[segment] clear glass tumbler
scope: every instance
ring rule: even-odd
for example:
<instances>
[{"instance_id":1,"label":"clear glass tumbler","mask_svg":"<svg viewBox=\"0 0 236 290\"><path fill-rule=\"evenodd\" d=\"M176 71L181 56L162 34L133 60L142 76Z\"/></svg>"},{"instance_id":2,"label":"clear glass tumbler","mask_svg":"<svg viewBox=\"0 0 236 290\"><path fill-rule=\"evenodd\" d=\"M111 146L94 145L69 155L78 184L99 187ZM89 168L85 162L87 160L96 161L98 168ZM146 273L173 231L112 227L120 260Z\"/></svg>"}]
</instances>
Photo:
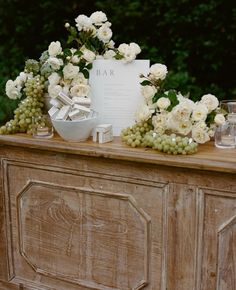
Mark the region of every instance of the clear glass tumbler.
<instances>
[{"instance_id":1,"label":"clear glass tumbler","mask_svg":"<svg viewBox=\"0 0 236 290\"><path fill-rule=\"evenodd\" d=\"M228 114L227 121L225 124L218 126L215 132L215 146L219 148L235 148L236 144L236 114Z\"/></svg>"},{"instance_id":2,"label":"clear glass tumbler","mask_svg":"<svg viewBox=\"0 0 236 290\"><path fill-rule=\"evenodd\" d=\"M32 120L33 130L33 137L38 138L46 138L48 139L53 137L53 128L50 117L48 117L50 116L45 114L45 115L35 117L34 116Z\"/></svg>"}]
</instances>

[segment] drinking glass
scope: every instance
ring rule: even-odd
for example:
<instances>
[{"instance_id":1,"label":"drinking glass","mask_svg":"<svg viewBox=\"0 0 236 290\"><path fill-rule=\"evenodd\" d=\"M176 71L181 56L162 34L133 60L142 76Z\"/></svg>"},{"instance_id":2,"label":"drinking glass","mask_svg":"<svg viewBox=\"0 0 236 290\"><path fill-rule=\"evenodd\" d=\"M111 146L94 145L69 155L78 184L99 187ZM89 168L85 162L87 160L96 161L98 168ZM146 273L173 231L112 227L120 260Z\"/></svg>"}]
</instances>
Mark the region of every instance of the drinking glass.
<instances>
[{"instance_id":1,"label":"drinking glass","mask_svg":"<svg viewBox=\"0 0 236 290\"><path fill-rule=\"evenodd\" d=\"M33 129L33 137L38 138L46 138L48 139L53 137L53 127L49 115L44 114L46 115L36 116L38 117L33 117L32 121Z\"/></svg>"}]
</instances>

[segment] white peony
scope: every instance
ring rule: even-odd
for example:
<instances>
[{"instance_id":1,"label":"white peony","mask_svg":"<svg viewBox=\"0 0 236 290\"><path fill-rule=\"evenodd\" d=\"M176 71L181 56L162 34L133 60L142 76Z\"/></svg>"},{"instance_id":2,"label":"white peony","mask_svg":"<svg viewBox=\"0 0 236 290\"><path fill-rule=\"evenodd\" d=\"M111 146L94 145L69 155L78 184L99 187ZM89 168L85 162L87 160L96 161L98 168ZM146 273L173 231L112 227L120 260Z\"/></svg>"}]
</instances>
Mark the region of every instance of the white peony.
<instances>
[{"instance_id":1,"label":"white peony","mask_svg":"<svg viewBox=\"0 0 236 290\"><path fill-rule=\"evenodd\" d=\"M169 99L170 98L162 97L158 99L157 102L157 106L159 109L163 109L163 110L168 108L169 107L171 103Z\"/></svg>"},{"instance_id":2,"label":"white peony","mask_svg":"<svg viewBox=\"0 0 236 290\"><path fill-rule=\"evenodd\" d=\"M73 86L70 90L70 94L71 92L72 97L84 97L88 95L90 90L90 89L89 85L88 85L81 84Z\"/></svg>"},{"instance_id":3,"label":"white peony","mask_svg":"<svg viewBox=\"0 0 236 290\"><path fill-rule=\"evenodd\" d=\"M207 117L208 111L208 110L205 104L198 103L195 107L192 113L192 120L197 122L200 121L205 121Z\"/></svg>"},{"instance_id":4,"label":"white peony","mask_svg":"<svg viewBox=\"0 0 236 290\"><path fill-rule=\"evenodd\" d=\"M63 90L61 86L59 85L49 85L48 88L48 92L50 97L53 98L57 98L58 94Z\"/></svg>"},{"instance_id":5,"label":"white peony","mask_svg":"<svg viewBox=\"0 0 236 290\"><path fill-rule=\"evenodd\" d=\"M59 84L61 78L59 74L55 72L53 72L48 78L48 80L50 85L55 85Z\"/></svg>"},{"instance_id":6,"label":"white peony","mask_svg":"<svg viewBox=\"0 0 236 290\"><path fill-rule=\"evenodd\" d=\"M200 102L201 103L205 104L208 110L208 112L210 112L214 110L218 107L219 103L218 99L213 95L211 94L205 94L207 95L203 95Z\"/></svg>"},{"instance_id":7,"label":"white peony","mask_svg":"<svg viewBox=\"0 0 236 290\"><path fill-rule=\"evenodd\" d=\"M150 110L150 109L146 104L142 104L144 105L141 105L138 109L136 113L136 119L139 123L141 121L145 121L152 117L151 116L154 112L154 110Z\"/></svg>"},{"instance_id":8,"label":"white peony","mask_svg":"<svg viewBox=\"0 0 236 290\"><path fill-rule=\"evenodd\" d=\"M59 70L60 68L63 64L63 60L59 59L55 57L49 57L49 60L48 58L47 62L51 67L53 70Z\"/></svg>"},{"instance_id":9,"label":"white peony","mask_svg":"<svg viewBox=\"0 0 236 290\"><path fill-rule=\"evenodd\" d=\"M147 86L142 86L141 89L141 93L144 97L146 101L148 101L153 98L155 94L157 91L157 90L154 86L146 85Z\"/></svg>"},{"instance_id":10,"label":"white peony","mask_svg":"<svg viewBox=\"0 0 236 290\"><path fill-rule=\"evenodd\" d=\"M150 67L150 78L164 80L166 77L168 71L166 66L162 64L158 63L153 65Z\"/></svg>"},{"instance_id":11,"label":"white peony","mask_svg":"<svg viewBox=\"0 0 236 290\"><path fill-rule=\"evenodd\" d=\"M76 76L79 72L79 67L77 66L72 65L74 64L69 63L63 68L63 72L64 78L70 80L68 79L72 79L76 77Z\"/></svg>"},{"instance_id":12,"label":"white peony","mask_svg":"<svg viewBox=\"0 0 236 290\"><path fill-rule=\"evenodd\" d=\"M101 11L97 11L93 13L92 13L90 17L91 20L93 24L98 25L96 26L100 26L104 23L103 22L107 21L107 17L106 14Z\"/></svg>"},{"instance_id":13,"label":"white peony","mask_svg":"<svg viewBox=\"0 0 236 290\"><path fill-rule=\"evenodd\" d=\"M92 26L92 20L88 17L85 15L82 14L80 15L75 19L76 25L76 26L78 29L78 31L85 30L89 30Z\"/></svg>"},{"instance_id":14,"label":"white peony","mask_svg":"<svg viewBox=\"0 0 236 290\"><path fill-rule=\"evenodd\" d=\"M102 41L104 43L108 43L110 40L112 36L112 30L106 25L102 25L97 31L97 35L98 39Z\"/></svg>"},{"instance_id":15,"label":"white peony","mask_svg":"<svg viewBox=\"0 0 236 290\"><path fill-rule=\"evenodd\" d=\"M206 143L206 142L210 140L209 134L208 134L206 130L199 127L193 127L192 132L192 137L194 141L200 144Z\"/></svg>"},{"instance_id":16,"label":"white peony","mask_svg":"<svg viewBox=\"0 0 236 290\"><path fill-rule=\"evenodd\" d=\"M222 125L226 122L225 118L223 114L216 114L215 119L214 117L214 122L218 125Z\"/></svg>"},{"instance_id":17,"label":"white peony","mask_svg":"<svg viewBox=\"0 0 236 290\"><path fill-rule=\"evenodd\" d=\"M83 49L83 57L86 61L90 63L94 61L96 57L95 53L92 51L87 49Z\"/></svg>"},{"instance_id":18,"label":"white peony","mask_svg":"<svg viewBox=\"0 0 236 290\"><path fill-rule=\"evenodd\" d=\"M60 54L62 51L61 43L58 41L54 42L51 42L51 43L48 48L48 50L49 56L54 57Z\"/></svg>"}]
</instances>

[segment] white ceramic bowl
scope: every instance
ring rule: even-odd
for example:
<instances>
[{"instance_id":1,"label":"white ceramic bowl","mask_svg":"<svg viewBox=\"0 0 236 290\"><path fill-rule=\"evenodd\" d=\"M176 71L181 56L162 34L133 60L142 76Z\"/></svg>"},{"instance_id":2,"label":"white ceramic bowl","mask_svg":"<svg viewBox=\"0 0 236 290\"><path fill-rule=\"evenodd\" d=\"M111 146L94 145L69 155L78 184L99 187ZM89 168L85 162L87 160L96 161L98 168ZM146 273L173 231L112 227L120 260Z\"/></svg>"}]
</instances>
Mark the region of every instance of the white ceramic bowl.
<instances>
[{"instance_id":1,"label":"white ceramic bowl","mask_svg":"<svg viewBox=\"0 0 236 290\"><path fill-rule=\"evenodd\" d=\"M93 129L98 123L98 115L96 112L91 118L88 118L81 120L70 121L66 120L67 121L51 119L53 125L58 134L65 140L68 141L76 142L83 141L87 140L90 136Z\"/></svg>"}]
</instances>

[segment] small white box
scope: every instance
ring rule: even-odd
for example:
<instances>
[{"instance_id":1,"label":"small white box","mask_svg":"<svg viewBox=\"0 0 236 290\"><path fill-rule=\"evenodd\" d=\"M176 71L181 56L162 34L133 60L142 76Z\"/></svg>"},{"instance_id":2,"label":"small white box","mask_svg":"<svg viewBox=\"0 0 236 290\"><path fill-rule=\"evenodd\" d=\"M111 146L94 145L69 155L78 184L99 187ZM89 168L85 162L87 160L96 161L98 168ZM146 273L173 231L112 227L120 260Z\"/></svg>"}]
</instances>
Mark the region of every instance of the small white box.
<instances>
[{"instance_id":1,"label":"small white box","mask_svg":"<svg viewBox=\"0 0 236 290\"><path fill-rule=\"evenodd\" d=\"M99 124L93 131L93 142L97 142L97 138L98 140L98 142L101 143L111 142L113 139L112 125L110 124Z\"/></svg>"},{"instance_id":2,"label":"small white box","mask_svg":"<svg viewBox=\"0 0 236 290\"><path fill-rule=\"evenodd\" d=\"M63 106L59 111L57 114L55 119L58 120L66 120L68 116L71 109L71 107L69 106Z\"/></svg>"},{"instance_id":3,"label":"small white box","mask_svg":"<svg viewBox=\"0 0 236 290\"><path fill-rule=\"evenodd\" d=\"M82 97L73 97L72 99L73 103L81 105L88 107L90 107L91 103L91 99L90 98Z\"/></svg>"},{"instance_id":4,"label":"small white box","mask_svg":"<svg viewBox=\"0 0 236 290\"><path fill-rule=\"evenodd\" d=\"M86 115L81 111L77 109L75 109L70 112L69 113L69 118L72 120L81 120L86 118Z\"/></svg>"},{"instance_id":5,"label":"small white box","mask_svg":"<svg viewBox=\"0 0 236 290\"><path fill-rule=\"evenodd\" d=\"M60 109L63 105L63 103L56 99L51 98L53 99L50 100L50 104L55 107Z\"/></svg>"},{"instance_id":6,"label":"small white box","mask_svg":"<svg viewBox=\"0 0 236 290\"><path fill-rule=\"evenodd\" d=\"M57 97L57 99L63 103L64 105L68 105L72 106L73 104L73 103L72 99L62 92L60 92Z\"/></svg>"},{"instance_id":7,"label":"small white box","mask_svg":"<svg viewBox=\"0 0 236 290\"><path fill-rule=\"evenodd\" d=\"M51 118L54 118L57 114L59 111L59 109L57 107L53 106L54 107L51 107L49 111L48 112L48 113Z\"/></svg>"}]
</instances>

